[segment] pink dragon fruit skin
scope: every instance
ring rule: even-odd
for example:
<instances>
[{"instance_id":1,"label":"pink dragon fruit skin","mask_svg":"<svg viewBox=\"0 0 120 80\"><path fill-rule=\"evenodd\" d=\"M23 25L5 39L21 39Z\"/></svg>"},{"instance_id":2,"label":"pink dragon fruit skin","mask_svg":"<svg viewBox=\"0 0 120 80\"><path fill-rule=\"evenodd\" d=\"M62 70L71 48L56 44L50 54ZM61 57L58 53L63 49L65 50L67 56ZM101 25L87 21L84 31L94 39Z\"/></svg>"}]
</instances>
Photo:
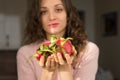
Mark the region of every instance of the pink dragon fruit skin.
<instances>
[{"instance_id":1,"label":"pink dragon fruit skin","mask_svg":"<svg viewBox=\"0 0 120 80\"><path fill-rule=\"evenodd\" d=\"M49 41L45 41L43 44L43 45L48 46L52 43Z\"/></svg>"}]
</instances>

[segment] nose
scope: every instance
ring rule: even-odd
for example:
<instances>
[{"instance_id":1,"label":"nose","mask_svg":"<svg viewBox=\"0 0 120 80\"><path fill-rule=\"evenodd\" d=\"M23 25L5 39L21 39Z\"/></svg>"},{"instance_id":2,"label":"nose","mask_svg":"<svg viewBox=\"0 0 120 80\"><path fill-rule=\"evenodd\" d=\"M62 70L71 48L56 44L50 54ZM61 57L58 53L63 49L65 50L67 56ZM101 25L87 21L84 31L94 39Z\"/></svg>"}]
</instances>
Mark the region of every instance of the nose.
<instances>
[{"instance_id":1,"label":"nose","mask_svg":"<svg viewBox=\"0 0 120 80\"><path fill-rule=\"evenodd\" d=\"M55 12L51 11L50 13L49 11L49 20L52 21L56 19L56 15Z\"/></svg>"}]
</instances>

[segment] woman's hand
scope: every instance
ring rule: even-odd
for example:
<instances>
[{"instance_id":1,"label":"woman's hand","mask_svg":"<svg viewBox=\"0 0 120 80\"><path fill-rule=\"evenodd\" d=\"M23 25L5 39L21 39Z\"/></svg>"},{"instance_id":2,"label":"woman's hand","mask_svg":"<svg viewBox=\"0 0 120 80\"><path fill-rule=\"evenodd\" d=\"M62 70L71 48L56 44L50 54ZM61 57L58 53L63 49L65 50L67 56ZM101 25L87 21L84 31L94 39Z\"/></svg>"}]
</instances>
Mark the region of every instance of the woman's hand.
<instances>
[{"instance_id":1,"label":"woman's hand","mask_svg":"<svg viewBox=\"0 0 120 80\"><path fill-rule=\"evenodd\" d=\"M57 65L57 63L56 63L53 55L49 56L48 57L46 61L45 63L45 58L46 57L42 56L39 62L39 65L44 68L48 70L49 71L54 71L56 69Z\"/></svg>"},{"instance_id":2,"label":"woman's hand","mask_svg":"<svg viewBox=\"0 0 120 80\"><path fill-rule=\"evenodd\" d=\"M52 55L48 57L45 63L45 58L46 57L42 56L39 62L39 64L42 68L42 74L41 72L40 80L53 80L54 73L58 65L55 61L55 60L53 56L54 55Z\"/></svg>"},{"instance_id":3,"label":"woman's hand","mask_svg":"<svg viewBox=\"0 0 120 80\"><path fill-rule=\"evenodd\" d=\"M54 58L54 60L57 62L55 63L59 63L61 65L69 64L70 66L72 64L73 60L76 56L77 52L74 47L73 50L72 55L67 54L67 53L63 55L62 53L58 52L55 54L53 54Z\"/></svg>"},{"instance_id":4,"label":"woman's hand","mask_svg":"<svg viewBox=\"0 0 120 80\"><path fill-rule=\"evenodd\" d=\"M59 80L73 80L73 75L72 75L72 65L71 66L72 63L74 58L76 57L76 54L77 54L76 49L72 55L66 54L64 55L64 58L63 58L62 54L58 52L57 54L54 54L54 59L55 59L55 61L59 63L59 68L58 68L58 78L59 78ZM65 58L65 59L64 59Z\"/></svg>"}]
</instances>

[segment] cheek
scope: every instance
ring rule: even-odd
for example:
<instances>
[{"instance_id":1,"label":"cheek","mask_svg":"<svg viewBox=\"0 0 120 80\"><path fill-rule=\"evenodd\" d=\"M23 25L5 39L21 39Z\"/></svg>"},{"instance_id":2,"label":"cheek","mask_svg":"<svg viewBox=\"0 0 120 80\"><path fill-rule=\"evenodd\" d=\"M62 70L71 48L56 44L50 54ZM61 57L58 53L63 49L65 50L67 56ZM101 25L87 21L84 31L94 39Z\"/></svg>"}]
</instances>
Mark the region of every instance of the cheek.
<instances>
[{"instance_id":1,"label":"cheek","mask_svg":"<svg viewBox=\"0 0 120 80\"><path fill-rule=\"evenodd\" d=\"M45 17L42 17L41 20L42 26L45 26L47 23L47 21Z\"/></svg>"},{"instance_id":2,"label":"cheek","mask_svg":"<svg viewBox=\"0 0 120 80\"><path fill-rule=\"evenodd\" d=\"M43 16L41 20L42 26L45 31L48 30L47 27L47 19L44 17Z\"/></svg>"},{"instance_id":3,"label":"cheek","mask_svg":"<svg viewBox=\"0 0 120 80\"><path fill-rule=\"evenodd\" d=\"M67 17L65 15L62 19L64 24L62 25L67 25Z\"/></svg>"},{"instance_id":4,"label":"cheek","mask_svg":"<svg viewBox=\"0 0 120 80\"><path fill-rule=\"evenodd\" d=\"M65 21L63 22L67 22L67 15L65 13L62 19Z\"/></svg>"}]
</instances>

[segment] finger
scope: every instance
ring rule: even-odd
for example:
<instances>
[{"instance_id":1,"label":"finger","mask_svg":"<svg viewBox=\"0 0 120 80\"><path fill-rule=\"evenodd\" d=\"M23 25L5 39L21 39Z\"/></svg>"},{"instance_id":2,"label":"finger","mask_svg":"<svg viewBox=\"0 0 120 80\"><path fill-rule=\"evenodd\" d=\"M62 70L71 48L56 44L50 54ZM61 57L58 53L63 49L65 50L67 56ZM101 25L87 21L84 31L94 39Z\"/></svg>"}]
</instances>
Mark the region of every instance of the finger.
<instances>
[{"instance_id":1,"label":"finger","mask_svg":"<svg viewBox=\"0 0 120 80\"><path fill-rule=\"evenodd\" d=\"M73 59L69 54L65 54L65 57L68 64L72 64Z\"/></svg>"},{"instance_id":2,"label":"finger","mask_svg":"<svg viewBox=\"0 0 120 80\"><path fill-rule=\"evenodd\" d=\"M65 61L64 61L62 56L61 53L58 52L57 55L59 64L64 65L65 63Z\"/></svg>"},{"instance_id":3,"label":"finger","mask_svg":"<svg viewBox=\"0 0 120 80\"><path fill-rule=\"evenodd\" d=\"M55 68L58 68L59 67L59 63L55 63Z\"/></svg>"},{"instance_id":4,"label":"finger","mask_svg":"<svg viewBox=\"0 0 120 80\"><path fill-rule=\"evenodd\" d=\"M54 55L51 55L51 61L50 59L51 63L51 67L54 67L55 66L55 62Z\"/></svg>"},{"instance_id":5,"label":"finger","mask_svg":"<svg viewBox=\"0 0 120 80\"><path fill-rule=\"evenodd\" d=\"M47 59L47 60L45 64L46 68L49 69L50 67L50 63L51 57L50 55Z\"/></svg>"},{"instance_id":6,"label":"finger","mask_svg":"<svg viewBox=\"0 0 120 80\"><path fill-rule=\"evenodd\" d=\"M73 56L76 56L77 52L74 46L73 48Z\"/></svg>"},{"instance_id":7,"label":"finger","mask_svg":"<svg viewBox=\"0 0 120 80\"><path fill-rule=\"evenodd\" d=\"M53 70L55 69L55 61L53 57L51 60L51 68L50 66L51 70Z\"/></svg>"},{"instance_id":8,"label":"finger","mask_svg":"<svg viewBox=\"0 0 120 80\"><path fill-rule=\"evenodd\" d=\"M58 59L56 54L54 53L53 55L56 62L58 62Z\"/></svg>"},{"instance_id":9,"label":"finger","mask_svg":"<svg viewBox=\"0 0 120 80\"><path fill-rule=\"evenodd\" d=\"M76 56L77 55L77 51L75 50L74 52L74 56Z\"/></svg>"},{"instance_id":10,"label":"finger","mask_svg":"<svg viewBox=\"0 0 120 80\"><path fill-rule=\"evenodd\" d=\"M44 56L41 56L39 63L39 65L43 67L44 65Z\"/></svg>"}]
</instances>

